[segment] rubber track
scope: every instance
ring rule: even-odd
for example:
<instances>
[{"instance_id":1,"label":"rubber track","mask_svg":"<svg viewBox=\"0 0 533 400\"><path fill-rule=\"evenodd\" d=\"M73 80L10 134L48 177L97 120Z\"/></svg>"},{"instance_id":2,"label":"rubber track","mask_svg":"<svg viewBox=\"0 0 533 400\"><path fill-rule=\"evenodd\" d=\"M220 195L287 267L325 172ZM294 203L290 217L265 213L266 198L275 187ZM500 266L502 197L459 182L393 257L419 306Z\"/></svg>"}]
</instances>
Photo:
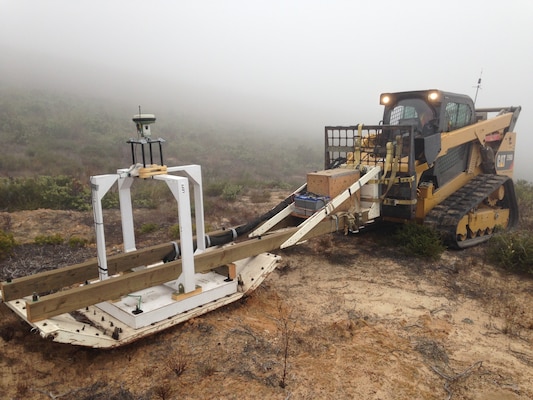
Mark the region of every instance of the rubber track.
<instances>
[{"instance_id":1,"label":"rubber track","mask_svg":"<svg viewBox=\"0 0 533 400\"><path fill-rule=\"evenodd\" d=\"M510 209L509 223L508 229L512 228L518 220L517 204L512 180L508 176L492 175L489 174L485 175L478 175L469 182L430 211L426 216L424 223L440 232L446 244L451 247L459 249L476 245L489 239L491 235L480 236L475 238L458 241L456 233L458 224L462 218L478 205L499 187L505 184L505 197L504 199L505 207Z\"/></svg>"}]
</instances>

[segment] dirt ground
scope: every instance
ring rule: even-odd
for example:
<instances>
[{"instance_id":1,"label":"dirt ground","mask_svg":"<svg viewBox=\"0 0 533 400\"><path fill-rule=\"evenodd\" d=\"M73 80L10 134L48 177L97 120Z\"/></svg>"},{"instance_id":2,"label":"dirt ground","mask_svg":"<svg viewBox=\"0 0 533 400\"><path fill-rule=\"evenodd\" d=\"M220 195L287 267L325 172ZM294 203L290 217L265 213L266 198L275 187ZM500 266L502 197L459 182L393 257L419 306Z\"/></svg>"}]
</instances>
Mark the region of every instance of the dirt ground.
<instances>
[{"instance_id":1,"label":"dirt ground","mask_svg":"<svg viewBox=\"0 0 533 400\"><path fill-rule=\"evenodd\" d=\"M529 278L507 273L483 261L483 246L459 252L446 251L438 262L428 262L404 256L377 232L354 236L330 235L278 253L284 258L274 273L248 298L127 346L111 350L96 350L49 342L36 335L4 305L0 304L0 393L7 399L374 399L384 400L441 399L533 399L533 281ZM94 248L43 251L30 244L37 231L56 233L59 225L64 235L92 235L92 217L83 213L40 211L33 214L0 214L0 221L9 225L20 243L26 242L12 260L1 262L2 275L18 273L33 260L43 266L65 264L77 258L94 257ZM146 242L155 239L145 235Z\"/></svg>"}]
</instances>

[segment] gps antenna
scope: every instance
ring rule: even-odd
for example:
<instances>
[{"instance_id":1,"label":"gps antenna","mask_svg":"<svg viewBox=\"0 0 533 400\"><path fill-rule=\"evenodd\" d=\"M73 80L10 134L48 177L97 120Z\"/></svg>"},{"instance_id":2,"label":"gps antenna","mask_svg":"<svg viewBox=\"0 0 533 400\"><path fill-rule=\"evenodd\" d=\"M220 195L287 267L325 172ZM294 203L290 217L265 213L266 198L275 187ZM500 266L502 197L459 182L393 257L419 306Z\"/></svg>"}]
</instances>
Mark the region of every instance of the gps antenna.
<instances>
[{"instance_id":1,"label":"gps antenna","mask_svg":"<svg viewBox=\"0 0 533 400\"><path fill-rule=\"evenodd\" d=\"M481 69L480 75L478 79L477 85L473 87L476 87L476 91L474 101L474 105L475 105L477 100L478 92L481 88L481 84L482 78L481 80L482 72L483 70Z\"/></svg>"}]
</instances>

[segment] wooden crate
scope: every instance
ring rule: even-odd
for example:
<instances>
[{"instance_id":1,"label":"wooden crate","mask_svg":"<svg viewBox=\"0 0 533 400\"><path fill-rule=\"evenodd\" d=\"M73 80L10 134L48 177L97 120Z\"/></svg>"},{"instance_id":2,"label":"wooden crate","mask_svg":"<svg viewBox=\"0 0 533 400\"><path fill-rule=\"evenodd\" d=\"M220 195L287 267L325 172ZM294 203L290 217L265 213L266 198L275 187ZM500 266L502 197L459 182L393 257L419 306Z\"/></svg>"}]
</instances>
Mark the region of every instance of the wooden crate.
<instances>
[{"instance_id":1,"label":"wooden crate","mask_svg":"<svg viewBox=\"0 0 533 400\"><path fill-rule=\"evenodd\" d=\"M317 195L330 197L331 200L357 181L360 177L360 171L351 169L336 168L336 169L327 170L308 173L307 178L307 192L313 193ZM336 209L339 211L345 211L349 209L353 202L353 199L349 199ZM357 192L357 198L359 198L359 192Z\"/></svg>"},{"instance_id":2,"label":"wooden crate","mask_svg":"<svg viewBox=\"0 0 533 400\"><path fill-rule=\"evenodd\" d=\"M328 170L313 172L307 174L307 191L322 196L327 196L332 199L335 197L360 178L360 174L358 170L337 168Z\"/></svg>"}]
</instances>

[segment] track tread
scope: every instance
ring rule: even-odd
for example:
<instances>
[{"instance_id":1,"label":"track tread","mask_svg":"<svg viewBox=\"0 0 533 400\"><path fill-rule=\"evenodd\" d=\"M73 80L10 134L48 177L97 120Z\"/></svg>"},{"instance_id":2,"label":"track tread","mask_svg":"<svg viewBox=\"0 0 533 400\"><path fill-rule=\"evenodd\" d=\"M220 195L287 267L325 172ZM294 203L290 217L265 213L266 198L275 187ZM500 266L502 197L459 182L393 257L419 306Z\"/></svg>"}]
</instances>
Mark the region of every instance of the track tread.
<instances>
[{"instance_id":1,"label":"track tread","mask_svg":"<svg viewBox=\"0 0 533 400\"><path fill-rule=\"evenodd\" d=\"M510 210L510 215L509 228L513 227L518 219L517 211L517 207L512 180L506 176L483 174L475 177L465 185L431 210L426 216L424 223L440 232L446 244L455 248L464 248L472 246L488 240L491 235L487 235L479 237L458 241L456 233L458 224L463 217L480 204L492 193L500 186L505 185L506 189L507 205Z\"/></svg>"}]
</instances>

